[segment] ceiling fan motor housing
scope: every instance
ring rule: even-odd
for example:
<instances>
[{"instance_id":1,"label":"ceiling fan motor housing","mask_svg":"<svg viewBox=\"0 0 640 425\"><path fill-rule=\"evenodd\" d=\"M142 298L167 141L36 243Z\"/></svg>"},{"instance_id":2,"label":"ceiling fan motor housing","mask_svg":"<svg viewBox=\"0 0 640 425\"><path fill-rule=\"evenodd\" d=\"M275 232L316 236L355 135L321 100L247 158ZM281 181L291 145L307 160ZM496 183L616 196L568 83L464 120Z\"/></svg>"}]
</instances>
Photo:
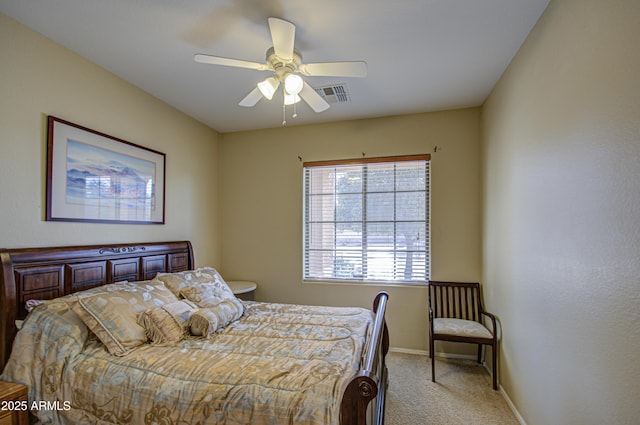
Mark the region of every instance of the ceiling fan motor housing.
<instances>
[{"instance_id":1,"label":"ceiling fan motor housing","mask_svg":"<svg viewBox=\"0 0 640 425\"><path fill-rule=\"evenodd\" d=\"M283 83L287 75L298 71L298 67L302 62L302 54L296 49L294 49L291 61L284 59L276 55L274 47L270 47L266 53L266 63L268 64L269 68L273 70L277 79L282 83Z\"/></svg>"}]
</instances>

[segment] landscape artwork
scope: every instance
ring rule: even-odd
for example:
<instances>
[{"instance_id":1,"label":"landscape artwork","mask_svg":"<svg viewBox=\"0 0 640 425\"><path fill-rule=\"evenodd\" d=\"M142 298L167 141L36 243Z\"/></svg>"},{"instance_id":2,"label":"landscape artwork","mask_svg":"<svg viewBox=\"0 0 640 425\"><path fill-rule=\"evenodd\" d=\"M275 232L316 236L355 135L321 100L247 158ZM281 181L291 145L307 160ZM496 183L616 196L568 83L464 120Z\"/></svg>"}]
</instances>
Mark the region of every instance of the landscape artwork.
<instances>
[{"instance_id":1,"label":"landscape artwork","mask_svg":"<svg viewBox=\"0 0 640 425\"><path fill-rule=\"evenodd\" d=\"M67 168L66 203L133 209L140 209L149 214L155 207L154 201L155 163L104 149L72 140L67 140Z\"/></svg>"},{"instance_id":2,"label":"landscape artwork","mask_svg":"<svg viewBox=\"0 0 640 425\"><path fill-rule=\"evenodd\" d=\"M140 224L164 224L164 189L165 155L159 152L53 117L49 117L47 189L47 221L93 221L109 223Z\"/></svg>"}]
</instances>

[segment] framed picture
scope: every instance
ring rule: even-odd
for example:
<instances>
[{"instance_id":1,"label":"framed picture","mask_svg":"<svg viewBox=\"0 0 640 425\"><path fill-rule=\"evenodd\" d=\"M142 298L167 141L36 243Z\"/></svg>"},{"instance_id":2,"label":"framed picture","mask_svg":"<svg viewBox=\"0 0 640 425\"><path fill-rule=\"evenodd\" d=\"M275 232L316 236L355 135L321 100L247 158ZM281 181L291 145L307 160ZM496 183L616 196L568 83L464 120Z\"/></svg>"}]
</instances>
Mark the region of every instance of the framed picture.
<instances>
[{"instance_id":1,"label":"framed picture","mask_svg":"<svg viewBox=\"0 0 640 425\"><path fill-rule=\"evenodd\" d=\"M164 224L165 188L165 154L71 123L49 115L48 121L47 177L46 198L46 221L70 221L131 224Z\"/></svg>"}]
</instances>

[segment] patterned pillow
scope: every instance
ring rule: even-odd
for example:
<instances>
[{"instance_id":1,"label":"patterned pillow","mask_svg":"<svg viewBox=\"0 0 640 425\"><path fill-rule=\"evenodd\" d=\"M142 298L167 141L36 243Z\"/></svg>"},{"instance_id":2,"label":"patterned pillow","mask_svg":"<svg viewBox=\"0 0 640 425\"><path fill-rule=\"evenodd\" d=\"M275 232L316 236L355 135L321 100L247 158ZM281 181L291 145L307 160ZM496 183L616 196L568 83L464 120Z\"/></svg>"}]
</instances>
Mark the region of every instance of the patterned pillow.
<instances>
[{"instance_id":1,"label":"patterned pillow","mask_svg":"<svg viewBox=\"0 0 640 425\"><path fill-rule=\"evenodd\" d=\"M230 323L236 320L244 314L244 306L240 300L235 299L227 299L222 301L216 305L210 305L195 311L189 320L188 325L191 334L195 336L203 336L208 338L216 332L221 330Z\"/></svg>"},{"instance_id":2,"label":"patterned pillow","mask_svg":"<svg viewBox=\"0 0 640 425\"><path fill-rule=\"evenodd\" d=\"M195 335L200 335L205 336L223 328L240 317L244 314L244 304L236 298L232 291L223 279L219 278L215 283L195 283L189 286L186 286L181 289L181 295L185 298L193 302L202 309L208 310L209 313L204 313L208 318L209 324L207 327L208 331L201 333L194 333L194 327L190 325L191 333ZM195 325L196 329L203 328ZM199 317L193 320L199 320L200 316Z\"/></svg>"},{"instance_id":3,"label":"patterned pillow","mask_svg":"<svg viewBox=\"0 0 640 425\"><path fill-rule=\"evenodd\" d=\"M80 317L87 326L102 342L111 354L118 356L124 356L140 345L147 341L145 329L137 323L138 315L148 309L161 306L179 300L163 285L154 285L153 282L139 285L125 284L117 287L122 289L93 293L85 296L79 295L72 307L74 312Z\"/></svg>"},{"instance_id":4,"label":"patterned pillow","mask_svg":"<svg viewBox=\"0 0 640 425\"><path fill-rule=\"evenodd\" d=\"M217 331L219 322L217 316L212 311L205 309L199 309L193 313L188 322L188 327L191 334L195 336L201 336L208 338Z\"/></svg>"},{"instance_id":5,"label":"patterned pillow","mask_svg":"<svg viewBox=\"0 0 640 425\"><path fill-rule=\"evenodd\" d=\"M185 298L195 303L200 307L211 306L216 305L227 299L237 299L225 281L219 281L212 283L196 283L182 287L180 294Z\"/></svg>"},{"instance_id":6,"label":"patterned pillow","mask_svg":"<svg viewBox=\"0 0 640 425\"><path fill-rule=\"evenodd\" d=\"M175 273L158 273L154 279L163 283L176 297L180 298L181 289L189 285L196 283L213 283L223 281L222 278L215 268L207 267L203 267L198 269Z\"/></svg>"},{"instance_id":7,"label":"patterned pillow","mask_svg":"<svg viewBox=\"0 0 640 425\"><path fill-rule=\"evenodd\" d=\"M182 340L188 332L188 322L192 314L197 310L197 306L191 302L186 300L182 300L165 304L163 306L146 310L139 316L137 321L139 325L143 326L146 332L146 336L156 345L170 345Z\"/></svg>"}]
</instances>

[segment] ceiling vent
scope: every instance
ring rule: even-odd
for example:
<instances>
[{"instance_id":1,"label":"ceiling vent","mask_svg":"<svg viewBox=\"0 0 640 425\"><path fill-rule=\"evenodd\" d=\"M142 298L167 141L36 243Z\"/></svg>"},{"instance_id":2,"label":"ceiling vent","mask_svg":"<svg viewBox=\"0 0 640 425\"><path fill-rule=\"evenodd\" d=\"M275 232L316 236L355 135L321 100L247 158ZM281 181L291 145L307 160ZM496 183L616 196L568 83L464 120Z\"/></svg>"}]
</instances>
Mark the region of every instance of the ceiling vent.
<instances>
[{"instance_id":1,"label":"ceiling vent","mask_svg":"<svg viewBox=\"0 0 640 425\"><path fill-rule=\"evenodd\" d=\"M351 101L345 84L336 84L338 85L333 85L315 88L315 90L326 102L330 104L335 103L343 103Z\"/></svg>"}]
</instances>

